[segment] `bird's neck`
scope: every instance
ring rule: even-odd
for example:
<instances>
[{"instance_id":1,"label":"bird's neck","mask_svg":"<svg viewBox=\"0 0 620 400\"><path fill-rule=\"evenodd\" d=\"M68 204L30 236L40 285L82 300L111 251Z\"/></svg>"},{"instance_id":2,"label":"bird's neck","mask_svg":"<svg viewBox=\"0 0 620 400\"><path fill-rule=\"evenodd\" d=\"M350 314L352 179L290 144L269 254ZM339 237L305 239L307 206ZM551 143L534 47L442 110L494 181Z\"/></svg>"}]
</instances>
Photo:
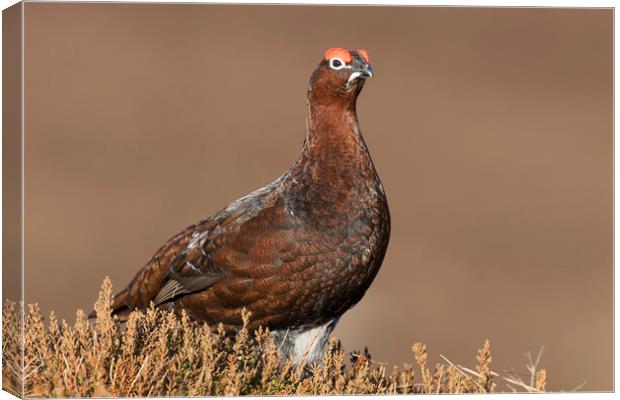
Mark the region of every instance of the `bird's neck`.
<instances>
[{"instance_id":1,"label":"bird's neck","mask_svg":"<svg viewBox=\"0 0 620 400\"><path fill-rule=\"evenodd\" d=\"M363 181L369 179L378 179L368 151L360 131L356 115L355 104L330 103L314 102L310 96L307 107L306 128L306 135L302 152L300 156L289 172L289 177L297 182L303 182L302 186L312 186L325 192L351 192L353 186L360 184L367 186Z\"/></svg>"},{"instance_id":2,"label":"bird's neck","mask_svg":"<svg viewBox=\"0 0 620 400\"><path fill-rule=\"evenodd\" d=\"M291 194L288 198L287 204L297 217L311 221L318 226L326 226L335 231L348 226L351 215L362 215L366 204L374 202L381 192L380 183L358 125L354 106L314 103L310 100L307 111L307 132L302 152L297 161L288 172L285 179L290 180L290 185L283 185L291 189Z\"/></svg>"},{"instance_id":3,"label":"bird's neck","mask_svg":"<svg viewBox=\"0 0 620 400\"><path fill-rule=\"evenodd\" d=\"M374 204L383 191L358 125L355 107L315 102L310 98L307 109L307 128L305 141L301 155L284 177L290 184L282 186L290 189L289 196L285 196L287 205L296 217L310 221L316 226L328 228L326 232L336 232L340 229L347 229L351 222L352 215L359 216L366 212L367 204Z\"/></svg>"},{"instance_id":4,"label":"bird's neck","mask_svg":"<svg viewBox=\"0 0 620 400\"><path fill-rule=\"evenodd\" d=\"M313 102L311 98L307 105L306 126L306 135L301 157L306 164L311 163L317 168L328 172L337 173L339 168L344 168L348 169L357 167L362 168L367 164L369 159L368 152L360 131L356 113L355 104L337 103L324 104L319 102Z\"/></svg>"}]
</instances>

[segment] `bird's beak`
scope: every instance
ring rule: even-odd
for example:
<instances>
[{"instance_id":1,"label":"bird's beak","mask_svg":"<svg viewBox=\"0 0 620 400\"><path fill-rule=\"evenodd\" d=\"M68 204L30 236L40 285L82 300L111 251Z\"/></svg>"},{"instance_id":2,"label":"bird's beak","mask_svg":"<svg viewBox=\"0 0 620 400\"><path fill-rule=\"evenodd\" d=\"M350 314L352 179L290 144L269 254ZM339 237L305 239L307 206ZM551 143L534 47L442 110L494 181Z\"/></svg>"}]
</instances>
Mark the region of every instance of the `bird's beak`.
<instances>
[{"instance_id":1,"label":"bird's beak","mask_svg":"<svg viewBox=\"0 0 620 400\"><path fill-rule=\"evenodd\" d=\"M365 79L368 78L372 78L374 74L374 71L370 64L366 63L357 63L353 65L352 71L347 81L347 87L350 86L353 81L359 78Z\"/></svg>"},{"instance_id":2,"label":"bird's beak","mask_svg":"<svg viewBox=\"0 0 620 400\"><path fill-rule=\"evenodd\" d=\"M363 66L361 71L364 76L367 77L372 78L374 74L374 71L371 65L367 63L366 62Z\"/></svg>"}]
</instances>

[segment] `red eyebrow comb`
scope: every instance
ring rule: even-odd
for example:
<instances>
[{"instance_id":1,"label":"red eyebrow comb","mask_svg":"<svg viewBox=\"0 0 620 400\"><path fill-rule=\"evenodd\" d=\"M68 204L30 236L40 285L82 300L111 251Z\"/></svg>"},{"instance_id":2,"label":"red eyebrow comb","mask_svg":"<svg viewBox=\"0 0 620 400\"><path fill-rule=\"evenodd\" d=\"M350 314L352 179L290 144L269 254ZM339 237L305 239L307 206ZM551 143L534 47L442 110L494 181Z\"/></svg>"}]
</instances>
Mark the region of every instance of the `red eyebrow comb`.
<instances>
[{"instance_id":1,"label":"red eyebrow comb","mask_svg":"<svg viewBox=\"0 0 620 400\"><path fill-rule=\"evenodd\" d=\"M352 61L352 57L351 53L347 50L342 48L330 48L325 52L324 56L325 60L329 60L335 57L342 59L345 63L349 63Z\"/></svg>"}]
</instances>

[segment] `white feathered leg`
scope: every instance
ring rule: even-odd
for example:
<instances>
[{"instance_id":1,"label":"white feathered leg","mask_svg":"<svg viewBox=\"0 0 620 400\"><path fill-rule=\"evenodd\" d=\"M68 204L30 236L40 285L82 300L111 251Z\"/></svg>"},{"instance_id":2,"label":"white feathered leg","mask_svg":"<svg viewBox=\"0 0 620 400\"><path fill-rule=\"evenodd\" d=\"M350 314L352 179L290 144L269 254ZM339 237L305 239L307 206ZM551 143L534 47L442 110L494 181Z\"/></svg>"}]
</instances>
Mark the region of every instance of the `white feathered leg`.
<instances>
[{"instance_id":1,"label":"white feathered leg","mask_svg":"<svg viewBox=\"0 0 620 400\"><path fill-rule=\"evenodd\" d=\"M338 321L338 317L322 325L311 327L305 327L294 329L274 331L273 336L277 344L286 357L292 357L296 364L303 363L307 365L321 360L330 335Z\"/></svg>"}]
</instances>

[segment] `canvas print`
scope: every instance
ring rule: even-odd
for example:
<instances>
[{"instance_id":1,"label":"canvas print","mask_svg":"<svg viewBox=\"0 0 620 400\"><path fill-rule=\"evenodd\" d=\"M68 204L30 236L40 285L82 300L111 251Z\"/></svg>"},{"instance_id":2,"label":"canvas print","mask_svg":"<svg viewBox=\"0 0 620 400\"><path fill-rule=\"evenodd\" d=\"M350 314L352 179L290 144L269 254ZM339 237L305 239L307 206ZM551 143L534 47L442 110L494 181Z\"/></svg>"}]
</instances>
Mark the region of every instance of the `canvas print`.
<instances>
[{"instance_id":1,"label":"canvas print","mask_svg":"<svg viewBox=\"0 0 620 400\"><path fill-rule=\"evenodd\" d=\"M274 5L21 2L3 11L3 390L19 397L130 397L264 395L596 392L613 391L612 175L613 157L613 9L509 8Z\"/></svg>"}]
</instances>

